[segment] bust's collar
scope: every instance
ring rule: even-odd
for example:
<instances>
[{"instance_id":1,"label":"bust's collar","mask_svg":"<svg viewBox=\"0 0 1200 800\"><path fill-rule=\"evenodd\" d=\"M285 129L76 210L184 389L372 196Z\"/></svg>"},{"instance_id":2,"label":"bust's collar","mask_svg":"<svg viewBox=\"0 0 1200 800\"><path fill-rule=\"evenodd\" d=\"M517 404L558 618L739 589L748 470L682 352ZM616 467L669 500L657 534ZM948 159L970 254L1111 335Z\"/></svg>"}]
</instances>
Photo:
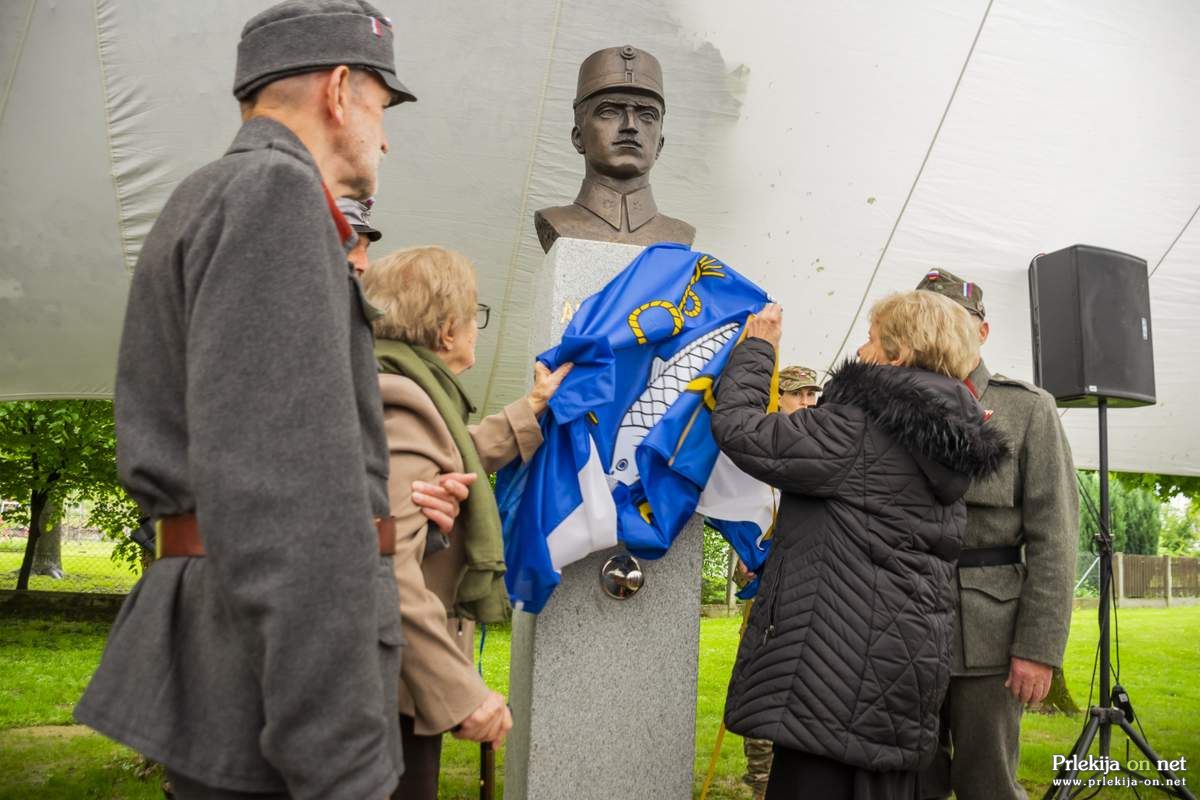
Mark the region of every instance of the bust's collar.
<instances>
[{"instance_id":1,"label":"bust's collar","mask_svg":"<svg viewBox=\"0 0 1200 800\"><path fill-rule=\"evenodd\" d=\"M635 231L653 219L658 213L650 185L648 185L627 194L623 194L612 188L596 182L585 180L574 202L602 219L615 230L621 230L622 214L622 202L629 225L629 232Z\"/></svg>"}]
</instances>

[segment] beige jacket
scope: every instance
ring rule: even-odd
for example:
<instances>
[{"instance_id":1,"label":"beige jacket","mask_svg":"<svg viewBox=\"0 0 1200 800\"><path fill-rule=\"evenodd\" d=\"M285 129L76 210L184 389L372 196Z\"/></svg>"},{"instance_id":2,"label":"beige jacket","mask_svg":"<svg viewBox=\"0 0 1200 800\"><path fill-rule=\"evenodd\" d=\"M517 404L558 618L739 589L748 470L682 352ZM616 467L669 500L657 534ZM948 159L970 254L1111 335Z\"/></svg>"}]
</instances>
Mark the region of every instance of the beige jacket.
<instances>
[{"instance_id":1,"label":"beige jacket","mask_svg":"<svg viewBox=\"0 0 1200 800\"><path fill-rule=\"evenodd\" d=\"M414 481L434 481L438 474L463 470L463 461L431 399L411 380L400 375L379 375L390 461L389 494L391 512L396 519L396 551L393 559L406 646L403 652L399 696L399 713L414 716L417 735L435 735L454 728L484 701L488 690L472 663L473 623L448 616L466 566L461 530L456 526L449 536L450 546L424 558L429 521L411 501L411 486ZM524 460L529 460L542 442L539 425L526 398L521 398L470 429L485 470L496 471L518 455Z\"/></svg>"}]
</instances>

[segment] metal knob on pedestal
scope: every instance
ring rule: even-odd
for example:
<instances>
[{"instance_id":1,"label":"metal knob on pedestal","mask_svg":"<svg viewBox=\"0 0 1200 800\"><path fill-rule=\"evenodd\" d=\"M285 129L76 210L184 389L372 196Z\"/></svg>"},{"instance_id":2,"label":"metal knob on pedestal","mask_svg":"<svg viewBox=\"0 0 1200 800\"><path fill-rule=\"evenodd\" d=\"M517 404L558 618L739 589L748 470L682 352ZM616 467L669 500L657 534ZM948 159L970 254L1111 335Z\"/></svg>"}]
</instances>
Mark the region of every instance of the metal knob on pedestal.
<instances>
[{"instance_id":1,"label":"metal knob on pedestal","mask_svg":"<svg viewBox=\"0 0 1200 800\"><path fill-rule=\"evenodd\" d=\"M602 567L600 573L600 583L606 594L615 599L625 600L629 598L642 588L644 581L644 575L637 559L627 553L611 557Z\"/></svg>"}]
</instances>

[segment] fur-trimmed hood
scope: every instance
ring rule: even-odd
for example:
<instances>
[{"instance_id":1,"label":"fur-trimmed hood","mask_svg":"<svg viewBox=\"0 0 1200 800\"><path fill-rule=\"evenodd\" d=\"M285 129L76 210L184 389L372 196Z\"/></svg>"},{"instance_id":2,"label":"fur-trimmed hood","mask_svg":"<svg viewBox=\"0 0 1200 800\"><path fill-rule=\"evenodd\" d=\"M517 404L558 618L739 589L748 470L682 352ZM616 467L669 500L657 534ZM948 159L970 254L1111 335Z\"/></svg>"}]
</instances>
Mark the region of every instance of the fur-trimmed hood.
<instances>
[{"instance_id":1,"label":"fur-trimmed hood","mask_svg":"<svg viewBox=\"0 0 1200 800\"><path fill-rule=\"evenodd\" d=\"M951 502L962 496L970 482L994 472L1009 450L1000 431L985 424L983 410L964 383L939 374L920 369L871 364L848 360L833 372L820 402L850 405L861 409L873 423L884 429L913 454L942 502Z\"/></svg>"}]
</instances>

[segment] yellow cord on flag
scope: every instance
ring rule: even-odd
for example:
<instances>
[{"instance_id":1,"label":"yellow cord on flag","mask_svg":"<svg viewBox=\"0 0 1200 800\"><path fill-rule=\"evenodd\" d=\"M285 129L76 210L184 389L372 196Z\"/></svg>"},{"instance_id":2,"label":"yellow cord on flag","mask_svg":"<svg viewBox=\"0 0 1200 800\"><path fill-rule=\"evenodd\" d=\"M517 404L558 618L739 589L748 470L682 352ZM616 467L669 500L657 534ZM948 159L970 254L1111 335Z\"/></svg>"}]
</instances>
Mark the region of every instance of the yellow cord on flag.
<instances>
[{"instance_id":1,"label":"yellow cord on flag","mask_svg":"<svg viewBox=\"0 0 1200 800\"><path fill-rule=\"evenodd\" d=\"M780 373L778 348L776 348L775 359L770 386L767 413L774 413L778 411L779 407L779 375ZM739 346L746 337L746 333L747 325L742 326L737 343ZM747 323L757 315L750 314L747 318Z\"/></svg>"}]
</instances>

